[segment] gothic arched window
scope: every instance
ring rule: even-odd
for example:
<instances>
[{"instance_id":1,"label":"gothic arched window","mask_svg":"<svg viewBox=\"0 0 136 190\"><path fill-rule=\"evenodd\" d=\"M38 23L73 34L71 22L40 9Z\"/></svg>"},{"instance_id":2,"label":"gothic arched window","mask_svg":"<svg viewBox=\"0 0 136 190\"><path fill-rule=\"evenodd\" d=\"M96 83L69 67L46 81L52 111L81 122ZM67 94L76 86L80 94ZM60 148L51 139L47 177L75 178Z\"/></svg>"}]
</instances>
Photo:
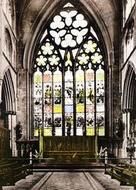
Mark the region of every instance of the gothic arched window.
<instances>
[{"instance_id":1,"label":"gothic arched window","mask_svg":"<svg viewBox=\"0 0 136 190\"><path fill-rule=\"evenodd\" d=\"M99 39L92 25L86 16L81 13L72 5L68 2L59 13L54 16L49 24L44 31L42 36L36 48L33 68L34 72L33 77L33 92L34 114L34 135L37 136L39 128L43 129L45 136L67 136L80 135L93 136L97 133L100 137L105 135L105 75L103 53Z\"/></svg>"}]
</instances>

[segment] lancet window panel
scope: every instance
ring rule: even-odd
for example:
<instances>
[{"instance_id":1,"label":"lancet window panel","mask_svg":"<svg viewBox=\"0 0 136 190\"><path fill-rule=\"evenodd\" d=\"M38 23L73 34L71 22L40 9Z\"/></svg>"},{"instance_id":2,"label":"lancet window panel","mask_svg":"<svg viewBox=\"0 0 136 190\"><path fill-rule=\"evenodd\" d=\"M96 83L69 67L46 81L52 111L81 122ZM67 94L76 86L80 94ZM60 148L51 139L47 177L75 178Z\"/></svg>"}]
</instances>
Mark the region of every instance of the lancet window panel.
<instances>
[{"instance_id":1,"label":"lancet window panel","mask_svg":"<svg viewBox=\"0 0 136 190\"><path fill-rule=\"evenodd\" d=\"M102 44L99 39L92 24L86 15L76 9L73 5L68 3L64 6L62 10L54 16L49 24L45 29L37 46L35 52L33 70L34 71L33 78L33 86L34 128L34 135L37 136L39 131L42 131L45 136L71 136L76 135L83 136L92 136L96 135L103 136L105 135L105 72L104 55L103 50L100 44Z\"/></svg>"}]
</instances>

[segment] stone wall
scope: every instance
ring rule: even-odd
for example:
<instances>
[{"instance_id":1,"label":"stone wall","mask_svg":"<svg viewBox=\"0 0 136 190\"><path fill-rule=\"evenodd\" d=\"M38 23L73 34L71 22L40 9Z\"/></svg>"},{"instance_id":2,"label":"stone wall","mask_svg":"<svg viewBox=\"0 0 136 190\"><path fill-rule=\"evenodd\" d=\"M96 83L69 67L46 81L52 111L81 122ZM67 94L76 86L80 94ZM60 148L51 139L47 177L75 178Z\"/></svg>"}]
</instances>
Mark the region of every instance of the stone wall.
<instances>
[{"instance_id":1,"label":"stone wall","mask_svg":"<svg viewBox=\"0 0 136 190\"><path fill-rule=\"evenodd\" d=\"M15 7L15 1L11 2L10 4L8 0L6 1L1 0L0 3L0 29L1 27L0 34L0 86L1 84L0 91L0 102L2 105L4 100L7 105L8 105L8 109L4 110L6 112L8 120L6 126L3 125L2 127L7 127L5 128L9 129L10 135L10 148L15 147L11 150L13 150L13 155L16 154L15 141L15 137L14 128L16 124L16 112L17 114L16 105L16 72L17 74L16 67L16 45L17 41L16 30L16 26ZM6 72L10 73L10 81L6 81L6 85L4 84L4 80L5 74ZM9 105L9 100L6 99L9 96L6 94L9 94L13 97L15 97L11 103L10 102L11 108ZM5 96L5 100L2 99L2 93ZM4 109L1 106L0 109ZM10 86L11 82L13 84ZM14 105L13 107L11 106Z\"/></svg>"}]
</instances>

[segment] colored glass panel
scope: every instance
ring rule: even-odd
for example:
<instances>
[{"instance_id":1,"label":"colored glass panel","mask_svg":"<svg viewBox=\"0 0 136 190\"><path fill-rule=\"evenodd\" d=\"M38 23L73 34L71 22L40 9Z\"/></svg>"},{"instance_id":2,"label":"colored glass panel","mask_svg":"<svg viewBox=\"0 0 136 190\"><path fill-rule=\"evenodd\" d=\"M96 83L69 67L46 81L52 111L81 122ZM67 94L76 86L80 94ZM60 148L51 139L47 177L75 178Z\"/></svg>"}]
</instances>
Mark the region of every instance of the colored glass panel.
<instances>
[{"instance_id":1,"label":"colored glass panel","mask_svg":"<svg viewBox=\"0 0 136 190\"><path fill-rule=\"evenodd\" d=\"M62 113L62 104L57 105L59 104L54 104L54 108L53 111L54 109L54 114L57 113Z\"/></svg>"},{"instance_id":2,"label":"colored glass panel","mask_svg":"<svg viewBox=\"0 0 136 190\"><path fill-rule=\"evenodd\" d=\"M82 71L80 67L79 69L76 73L76 96L77 108L77 110L78 108L77 113L79 109L81 113L82 110L82 107L84 107L80 105L84 103L84 74L83 69Z\"/></svg>"},{"instance_id":3,"label":"colored glass panel","mask_svg":"<svg viewBox=\"0 0 136 190\"><path fill-rule=\"evenodd\" d=\"M46 112L49 111L47 112L51 112L51 109L50 109L52 105L52 75L50 71L45 71L47 72L44 72L43 80L44 84L44 102L45 106L44 107Z\"/></svg>"},{"instance_id":4,"label":"colored glass panel","mask_svg":"<svg viewBox=\"0 0 136 190\"><path fill-rule=\"evenodd\" d=\"M68 113L73 113L73 105L65 105L65 112Z\"/></svg>"},{"instance_id":5,"label":"colored glass panel","mask_svg":"<svg viewBox=\"0 0 136 190\"><path fill-rule=\"evenodd\" d=\"M94 136L95 135L95 131L94 128L95 130L94 125L94 112L87 112L86 117L86 135L89 136Z\"/></svg>"},{"instance_id":6,"label":"colored glass panel","mask_svg":"<svg viewBox=\"0 0 136 190\"><path fill-rule=\"evenodd\" d=\"M104 119L105 118L104 115L105 108L104 103L105 99L104 86L105 74L104 76L104 71L100 66L96 73L96 93L97 97L96 98L97 107L96 111L97 109L96 120L96 125L98 133L99 136L103 136L105 135L104 122L105 122Z\"/></svg>"},{"instance_id":7,"label":"colored glass panel","mask_svg":"<svg viewBox=\"0 0 136 190\"><path fill-rule=\"evenodd\" d=\"M68 136L74 135L73 134L73 76L72 71L69 70L65 72L65 135Z\"/></svg>"},{"instance_id":8,"label":"colored glass panel","mask_svg":"<svg viewBox=\"0 0 136 190\"><path fill-rule=\"evenodd\" d=\"M43 131L44 135L45 136L52 136L52 129L50 128L44 128L44 133Z\"/></svg>"},{"instance_id":9,"label":"colored glass panel","mask_svg":"<svg viewBox=\"0 0 136 190\"><path fill-rule=\"evenodd\" d=\"M43 121L44 125L44 136L49 136L51 135L52 127L52 73L49 71L45 71L43 75L43 84L44 96L43 94L44 98L44 123Z\"/></svg>"},{"instance_id":10,"label":"colored glass panel","mask_svg":"<svg viewBox=\"0 0 136 190\"><path fill-rule=\"evenodd\" d=\"M85 134L85 123L84 114L82 113L77 113L76 116L76 128L77 126L76 131L77 131L77 135L82 136Z\"/></svg>"},{"instance_id":11,"label":"colored glass panel","mask_svg":"<svg viewBox=\"0 0 136 190\"><path fill-rule=\"evenodd\" d=\"M77 112L76 117L76 133L77 135L81 135L82 136L85 131L85 120L84 115L85 107L85 103L84 99L85 99L84 78L84 72L79 66L79 70L77 71L76 72L76 114Z\"/></svg>"},{"instance_id":12,"label":"colored glass panel","mask_svg":"<svg viewBox=\"0 0 136 190\"><path fill-rule=\"evenodd\" d=\"M34 90L33 96L34 106L34 135L38 135L39 134L35 131L39 131L37 130L42 127L42 113L41 115L42 111L42 74L38 69L34 74L34 82L33 86Z\"/></svg>"},{"instance_id":13,"label":"colored glass panel","mask_svg":"<svg viewBox=\"0 0 136 190\"><path fill-rule=\"evenodd\" d=\"M88 69L86 72L86 101L88 105L90 104L94 104L94 71L92 69Z\"/></svg>"},{"instance_id":14,"label":"colored glass panel","mask_svg":"<svg viewBox=\"0 0 136 190\"><path fill-rule=\"evenodd\" d=\"M54 124L55 130L54 128L55 132L55 135L58 136L62 136L62 114L54 114Z\"/></svg>"},{"instance_id":15,"label":"colored glass panel","mask_svg":"<svg viewBox=\"0 0 136 190\"><path fill-rule=\"evenodd\" d=\"M61 106L58 105L61 105L62 101L62 75L60 71L55 71L54 74L54 84L53 82L54 88L54 113L57 112L61 111Z\"/></svg>"},{"instance_id":16,"label":"colored glass panel","mask_svg":"<svg viewBox=\"0 0 136 190\"><path fill-rule=\"evenodd\" d=\"M65 135L68 136L73 136L73 113L66 113L65 116Z\"/></svg>"},{"instance_id":17,"label":"colored glass panel","mask_svg":"<svg viewBox=\"0 0 136 190\"><path fill-rule=\"evenodd\" d=\"M100 136L104 136L105 135L105 131L104 122L105 124L104 117L104 112L97 112L96 117L96 124L97 134Z\"/></svg>"},{"instance_id":18,"label":"colored glass panel","mask_svg":"<svg viewBox=\"0 0 136 190\"><path fill-rule=\"evenodd\" d=\"M48 127L52 127L52 112L51 114L47 112L45 112L44 117L44 127L47 128Z\"/></svg>"},{"instance_id":19,"label":"colored glass panel","mask_svg":"<svg viewBox=\"0 0 136 190\"><path fill-rule=\"evenodd\" d=\"M90 136L94 136L95 132L94 127L94 110L95 112L94 107L94 97L95 99L94 94L94 71L92 69L88 69L86 72L86 127L87 135Z\"/></svg>"},{"instance_id":20,"label":"colored glass panel","mask_svg":"<svg viewBox=\"0 0 136 190\"><path fill-rule=\"evenodd\" d=\"M69 106L73 106L73 76L72 71L69 70L65 72L65 102L66 106L69 105Z\"/></svg>"},{"instance_id":21,"label":"colored glass panel","mask_svg":"<svg viewBox=\"0 0 136 190\"><path fill-rule=\"evenodd\" d=\"M80 113L84 113L84 104L79 103L78 105L77 103L76 109L77 113L80 112Z\"/></svg>"}]
</instances>

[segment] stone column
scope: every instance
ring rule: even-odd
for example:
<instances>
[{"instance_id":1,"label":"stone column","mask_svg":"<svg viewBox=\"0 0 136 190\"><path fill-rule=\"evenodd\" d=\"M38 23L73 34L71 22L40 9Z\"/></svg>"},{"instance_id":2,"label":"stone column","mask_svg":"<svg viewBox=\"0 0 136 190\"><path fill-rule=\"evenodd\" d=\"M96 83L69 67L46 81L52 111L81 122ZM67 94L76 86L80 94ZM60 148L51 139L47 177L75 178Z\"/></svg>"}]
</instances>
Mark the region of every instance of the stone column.
<instances>
[{"instance_id":1,"label":"stone column","mask_svg":"<svg viewBox=\"0 0 136 190\"><path fill-rule=\"evenodd\" d=\"M0 60L2 63L2 39L1 41L2 37L2 31L1 29L0 31ZM0 69L0 102L1 104L1 100L2 88L2 69ZM2 0L0 0L0 28L2 29Z\"/></svg>"},{"instance_id":2,"label":"stone column","mask_svg":"<svg viewBox=\"0 0 136 190\"><path fill-rule=\"evenodd\" d=\"M123 119L124 129L123 140L124 138L122 148L122 153L121 157L126 158L127 156L126 148L127 144L127 113L123 113Z\"/></svg>"},{"instance_id":3,"label":"stone column","mask_svg":"<svg viewBox=\"0 0 136 190\"><path fill-rule=\"evenodd\" d=\"M28 128L27 123L27 79L26 81L27 77L27 73L26 69L20 68L18 69L17 80L17 119L18 123L20 120L22 127L22 131L23 137L21 137L27 139L27 126Z\"/></svg>"},{"instance_id":4,"label":"stone column","mask_svg":"<svg viewBox=\"0 0 136 190\"><path fill-rule=\"evenodd\" d=\"M12 131L12 137L11 135L12 140L11 138L12 144L12 156L15 156L13 157L17 156L17 152L16 141L16 134L15 130L16 124L16 115L11 115L11 119Z\"/></svg>"}]
</instances>

